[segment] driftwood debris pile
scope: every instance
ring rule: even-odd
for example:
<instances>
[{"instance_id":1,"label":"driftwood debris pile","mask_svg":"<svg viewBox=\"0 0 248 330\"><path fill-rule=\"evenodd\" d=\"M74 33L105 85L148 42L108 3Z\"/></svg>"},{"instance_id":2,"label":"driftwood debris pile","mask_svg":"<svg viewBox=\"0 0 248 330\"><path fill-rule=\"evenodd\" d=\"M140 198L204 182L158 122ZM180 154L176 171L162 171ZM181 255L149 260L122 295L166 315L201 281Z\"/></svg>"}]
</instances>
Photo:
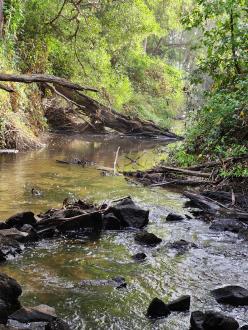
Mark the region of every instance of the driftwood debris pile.
<instances>
[{"instance_id":1,"label":"driftwood debris pile","mask_svg":"<svg viewBox=\"0 0 248 330\"><path fill-rule=\"evenodd\" d=\"M145 171L131 171L122 173L129 179L132 179L141 183L145 185L153 186L154 187L159 186L163 187L170 186L197 186L201 188L208 187L213 187L216 189L225 189L229 183L224 178L220 176L221 171L227 170L232 166L237 163L242 163L242 165L248 164L248 155L243 155L243 156L224 159L223 160L213 161L186 168L180 168L171 166L167 166L161 165ZM240 178L240 183L241 181L247 185L247 178ZM239 183L237 190L241 189L241 185ZM231 190L227 187L228 191Z\"/></svg>"},{"instance_id":2,"label":"driftwood debris pile","mask_svg":"<svg viewBox=\"0 0 248 330\"><path fill-rule=\"evenodd\" d=\"M152 122L139 119L140 118L132 118L116 111L110 107L102 104L88 95L81 92L98 92L95 88L81 86L70 82L62 78L41 74L19 75L0 73L0 81L4 82L33 83L37 83L50 90L55 95L61 97L76 107L79 112L88 118L87 122L92 128L99 127L105 127L120 133L128 135L133 135L151 137L160 137L174 139L178 139L179 137L165 129L159 127ZM16 92L13 88L1 83L0 88L11 93Z\"/></svg>"}]
</instances>

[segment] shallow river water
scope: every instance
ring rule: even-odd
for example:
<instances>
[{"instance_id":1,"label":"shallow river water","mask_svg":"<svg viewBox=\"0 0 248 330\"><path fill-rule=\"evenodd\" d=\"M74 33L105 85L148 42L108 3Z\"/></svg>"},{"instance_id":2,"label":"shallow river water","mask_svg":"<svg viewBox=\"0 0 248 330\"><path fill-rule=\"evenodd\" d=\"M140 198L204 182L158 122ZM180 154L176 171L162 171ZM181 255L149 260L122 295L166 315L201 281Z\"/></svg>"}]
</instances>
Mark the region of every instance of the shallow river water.
<instances>
[{"instance_id":1,"label":"shallow river water","mask_svg":"<svg viewBox=\"0 0 248 330\"><path fill-rule=\"evenodd\" d=\"M118 161L119 170L150 168L166 151L168 147L166 142L150 141L130 139L105 139L101 137L58 136L53 137L44 149L27 153L0 156L0 220L20 211L29 210L39 213L53 207L59 207L65 197L86 198L98 202L129 195L142 207L150 210L150 222L147 229L163 239L162 243L154 248L144 248L134 243L134 231L106 232L98 240L45 240L37 244L36 248L30 247L21 255L5 264L0 266L0 271L5 272L19 281L23 288L22 303L31 306L43 303L55 307L59 315L70 323L72 329L155 329L184 330L189 329L189 313L172 313L168 318L155 321L148 320L144 315L152 298L157 297L166 301L176 298L183 294L190 294L192 298L191 311L211 309L222 311L235 317L241 325L248 322L248 311L244 308L233 308L217 304L208 291L223 284L239 284L246 287L248 278L247 245L237 239L236 234L212 232L207 224L196 219L186 220L179 223L166 223L165 219L167 214L172 211L182 214L187 214L187 210L183 207L185 200L180 193L169 189L149 188L127 182L123 176L102 176L97 166L113 167L116 150L120 145L120 153ZM127 289L118 290L112 287L98 286L80 287L79 282L84 279L109 279L116 276L124 276L128 284ZM166 243L179 239L185 239L196 243L199 247L180 255L166 247ZM96 162L97 167L83 167L75 165L65 165L56 163L56 159L69 159L77 157ZM145 262L136 263L130 257L137 252L145 252L148 257ZM42 191L42 196L34 197L31 193L32 186ZM129 158L138 159L137 163L130 163Z\"/></svg>"}]
</instances>

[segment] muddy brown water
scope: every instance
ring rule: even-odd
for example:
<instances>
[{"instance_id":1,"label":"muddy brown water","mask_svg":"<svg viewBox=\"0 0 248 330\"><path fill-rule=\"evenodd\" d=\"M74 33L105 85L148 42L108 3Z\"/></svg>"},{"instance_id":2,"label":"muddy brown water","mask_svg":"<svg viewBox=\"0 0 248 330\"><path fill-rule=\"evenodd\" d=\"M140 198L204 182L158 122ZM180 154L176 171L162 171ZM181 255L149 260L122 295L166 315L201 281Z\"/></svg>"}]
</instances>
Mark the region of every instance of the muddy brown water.
<instances>
[{"instance_id":1,"label":"muddy brown water","mask_svg":"<svg viewBox=\"0 0 248 330\"><path fill-rule=\"evenodd\" d=\"M43 303L55 307L59 315L70 323L72 329L157 329L180 330L189 329L189 313L172 313L168 318L155 321L149 320L144 316L151 298L158 297L167 301L189 293L192 297L191 310L201 310L212 309L224 312L235 317L241 324L248 323L248 312L246 307L235 308L217 304L208 291L223 284L239 284L246 287L248 278L247 245L234 234L213 232L208 229L208 225L196 219L186 220L179 223L165 223L166 215L172 211L184 214L188 212L183 207L185 200L180 193L169 189L149 188L129 183L121 176L104 176L94 167L82 167L75 165L65 165L56 163L56 159L84 158L96 162L98 166L113 166L116 150L120 145L120 153L118 163L120 170L143 169L151 167L162 157L166 157L166 153L169 147L168 142L124 138L120 139L106 139L100 136L96 137L64 136L55 135L44 149L32 152L0 156L0 220L20 211L31 210L38 213L52 207L61 206L61 201L66 197L86 198L99 202L129 195L141 206L150 210L150 223L147 229L163 239L162 243L154 248L148 248L137 245L134 241L134 231L106 232L98 240L88 240L84 238L77 240L43 240L34 247L28 247L23 254L1 266L0 271L5 272L19 281L23 288L22 303L30 306ZM84 279L108 279L117 276L124 276L128 284L127 289L118 290L112 287L100 286L80 287L79 282ZM185 239L196 243L199 247L180 255L166 247L166 243L179 239ZM145 252L148 256L146 262L136 263L130 257L137 252ZM32 186L42 191L42 196L36 197L31 195ZM128 158L135 159L139 158L137 162L131 164Z\"/></svg>"}]
</instances>

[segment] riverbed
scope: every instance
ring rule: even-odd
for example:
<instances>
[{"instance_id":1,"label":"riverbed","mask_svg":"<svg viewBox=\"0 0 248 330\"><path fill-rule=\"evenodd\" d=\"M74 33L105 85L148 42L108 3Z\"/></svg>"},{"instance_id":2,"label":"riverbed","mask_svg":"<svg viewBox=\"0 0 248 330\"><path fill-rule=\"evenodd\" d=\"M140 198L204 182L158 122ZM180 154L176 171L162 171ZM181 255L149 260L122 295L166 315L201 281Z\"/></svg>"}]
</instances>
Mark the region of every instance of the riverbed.
<instances>
[{"instance_id":1,"label":"riverbed","mask_svg":"<svg viewBox=\"0 0 248 330\"><path fill-rule=\"evenodd\" d=\"M118 171L128 170L147 169L166 156L170 147L169 141L144 140L129 138L109 138L101 136L68 136L54 135L43 149L26 153L22 153L0 156L0 219L4 220L9 216L20 211L28 210L39 213L53 207L61 207L64 198L78 198L101 202L129 195L142 207L150 210L150 222L147 229L164 240L161 244L153 248L143 247L134 243L134 231L106 232L98 239L88 239L83 237L78 240L71 239L44 240L27 248L23 254L1 266L1 270L19 281L23 288L22 304L31 306L43 303L55 307L59 315L68 322L73 330L90 329L157 329L180 330L189 329L189 313L172 313L168 318L152 321L144 316L150 301L155 297L168 301L186 293L192 296L191 311L211 309L224 312L236 318L241 325L248 322L248 312L246 307L235 308L219 305L210 294L210 290L225 284L238 284L247 288L248 269L247 258L247 246L235 234L210 231L207 224L194 218L175 223L166 223L166 215L171 211L184 215L189 213L184 207L185 200L177 190L145 187L128 181L122 176L104 175L97 167L112 167L119 146ZM128 285L126 289L118 290L112 287L91 286L82 288L78 283L85 279L109 279L117 276L124 276ZM168 248L167 242L182 239L196 243L199 247L182 254ZM97 165L84 166L60 164L55 161L74 158L84 158ZM131 256L138 252L145 252L148 256L145 262L139 263L132 260ZM32 187L41 191L42 196L32 196L31 191Z\"/></svg>"}]
</instances>

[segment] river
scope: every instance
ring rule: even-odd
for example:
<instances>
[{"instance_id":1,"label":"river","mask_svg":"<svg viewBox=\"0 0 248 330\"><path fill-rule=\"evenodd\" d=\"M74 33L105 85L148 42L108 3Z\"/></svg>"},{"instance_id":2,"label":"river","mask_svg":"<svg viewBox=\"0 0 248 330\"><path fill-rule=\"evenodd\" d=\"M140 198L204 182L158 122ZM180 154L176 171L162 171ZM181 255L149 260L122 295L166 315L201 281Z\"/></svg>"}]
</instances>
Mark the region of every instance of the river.
<instances>
[{"instance_id":1,"label":"river","mask_svg":"<svg viewBox=\"0 0 248 330\"><path fill-rule=\"evenodd\" d=\"M212 309L222 311L233 316L242 324L248 321L247 308L233 308L217 304L209 292L213 288L225 284L239 284L246 287L248 274L247 253L247 246L231 233L221 233L210 231L208 224L196 219L185 220L177 223L166 223L165 219L167 214L172 211L182 214L187 214L187 210L183 207L185 200L180 193L173 189L150 188L127 182L123 176L104 176L95 167L102 166L112 167L117 149L120 145L118 162L119 170L140 169L149 168L166 155L169 147L168 142L131 139L132 138L112 139L99 136L93 137L67 136L54 135L43 149L31 152L0 156L0 219L4 220L9 216L20 211L29 210L38 213L53 207L60 207L64 197L86 198L98 202L129 195L142 207L150 210L150 222L147 229L163 239L162 243L154 248L144 248L134 243L134 232L130 231L103 233L100 239L90 240L83 238L79 240L44 240L26 249L23 254L1 266L1 270L19 281L23 288L22 303L28 307L43 303L55 307L60 317L68 321L73 330L90 329L157 329L180 330L189 329L189 313L172 313L168 318L152 321L144 317L151 298L158 297L166 302L183 294L190 294L192 298L191 310L199 310ZM127 289L118 290L112 287L104 286L81 288L78 283L84 279L108 279L117 276L124 276L128 284ZM196 243L198 247L180 255L166 246L167 242L182 239ZM88 167L58 164L55 159L70 159L77 157L93 161L98 165ZM145 262L136 263L130 257L137 252L145 252L148 256ZM42 190L42 196L32 196L31 191L33 187ZM134 164L127 158L138 159Z\"/></svg>"}]
</instances>

